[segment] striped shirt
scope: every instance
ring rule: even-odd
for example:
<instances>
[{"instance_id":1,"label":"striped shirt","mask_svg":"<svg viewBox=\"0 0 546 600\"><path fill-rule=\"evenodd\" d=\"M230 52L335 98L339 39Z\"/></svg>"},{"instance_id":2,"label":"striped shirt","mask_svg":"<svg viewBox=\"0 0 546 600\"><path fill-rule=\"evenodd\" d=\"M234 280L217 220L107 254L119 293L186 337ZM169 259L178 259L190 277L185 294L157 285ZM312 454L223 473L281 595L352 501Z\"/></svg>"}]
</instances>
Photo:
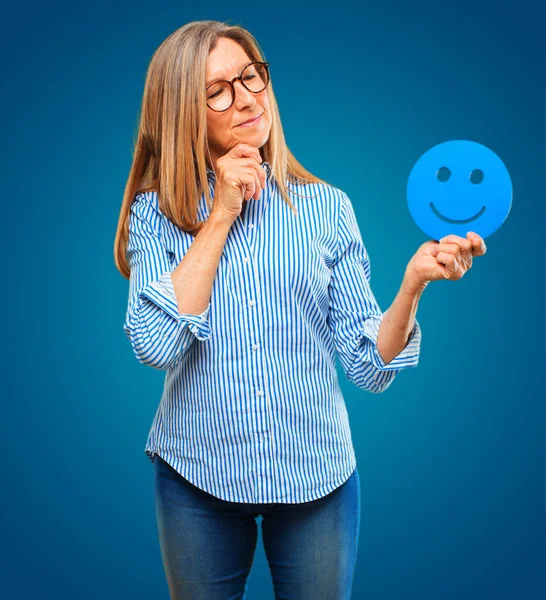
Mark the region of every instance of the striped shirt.
<instances>
[{"instance_id":1,"label":"striped shirt","mask_svg":"<svg viewBox=\"0 0 546 600\"><path fill-rule=\"evenodd\" d=\"M342 190L327 184L289 184L295 192L313 197L290 196L300 215L295 215L280 194L268 162L262 163L268 182L258 201L251 199L229 230L207 308L199 315L179 313L171 275L195 239L172 223L160 210L156 192L137 193L131 207L127 255L130 267L129 298L124 328L138 362L166 372L164 387L144 450L153 463L156 453L192 484L222 500L249 503L302 503L325 496L346 481L357 466L347 411L338 380L335 360L338 356L347 379L362 389L378 394L387 388L401 369L418 365L421 333L417 319L406 347L386 366L376 347L377 335L383 315L370 288L370 263L350 199ZM203 192L198 209L199 219L207 219L208 211ZM208 169L209 192L214 195L215 173Z\"/></svg>"}]
</instances>

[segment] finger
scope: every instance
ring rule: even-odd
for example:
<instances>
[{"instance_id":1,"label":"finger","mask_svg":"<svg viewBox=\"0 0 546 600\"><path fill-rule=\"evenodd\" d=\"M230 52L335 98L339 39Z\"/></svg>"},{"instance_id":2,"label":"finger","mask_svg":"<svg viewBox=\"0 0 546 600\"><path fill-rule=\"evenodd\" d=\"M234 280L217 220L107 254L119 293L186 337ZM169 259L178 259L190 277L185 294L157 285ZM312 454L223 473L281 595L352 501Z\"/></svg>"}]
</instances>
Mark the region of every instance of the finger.
<instances>
[{"instance_id":1,"label":"finger","mask_svg":"<svg viewBox=\"0 0 546 600\"><path fill-rule=\"evenodd\" d=\"M472 245L471 241L463 237L452 234L445 236L439 240L440 244L444 243L449 244L456 244L460 249L462 253L470 254L472 251Z\"/></svg>"},{"instance_id":2,"label":"finger","mask_svg":"<svg viewBox=\"0 0 546 600\"><path fill-rule=\"evenodd\" d=\"M240 176L240 180L244 186L244 191L243 196L245 200L248 200L254 196L256 189L256 183L255 178L250 169L249 170L241 173Z\"/></svg>"},{"instance_id":3,"label":"finger","mask_svg":"<svg viewBox=\"0 0 546 600\"><path fill-rule=\"evenodd\" d=\"M459 251L455 253L456 257L469 269L472 265L472 244L469 240L456 235L448 235L440 239L440 244L445 243L443 244L456 245L459 249Z\"/></svg>"},{"instance_id":4,"label":"finger","mask_svg":"<svg viewBox=\"0 0 546 600\"><path fill-rule=\"evenodd\" d=\"M454 234L450 234L445 236L438 241L441 243L451 243L464 244L468 244L468 240L467 239L457 235Z\"/></svg>"},{"instance_id":5,"label":"finger","mask_svg":"<svg viewBox=\"0 0 546 600\"><path fill-rule=\"evenodd\" d=\"M265 189L266 185L266 174L264 170L254 158L250 158L244 162L245 165L254 169L256 173L257 177L257 187Z\"/></svg>"},{"instance_id":6,"label":"finger","mask_svg":"<svg viewBox=\"0 0 546 600\"><path fill-rule=\"evenodd\" d=\"M256 184L255 193L253 196L254 199L257 200L259 199L261 191L261 184L257 173L255 173L255 180Z\"/></svg>"},{"instance_id":7,"label":"finger","mask_svg":"<svg viewBox=\"0 0 546 600\"><path fill-rule=\"evenodd\" d=\"M486 245L482 237L477 234L473 232L467 232L467 238L472 245L472 254L475 256L480 256L485 254L486 250Z\"/></svg>"},{"instance_id":8,"label":"finger","mask_svg":"<svg viewBox=\"0 0 546 600\"><path fill-rule=\"evenodd\" d=\"M240 181L244 182L247 191L244 196L245 200L249 200L253 198L257 200L256 196L260 193L260 186L256 175L256 171L251 167L248 167L242 171L239 177Z\"/></svg>"},{"instance_id":9,"label":"finger","mask_svg":"<svg viewBox=\"0 0 546 600\"><path fill-rule=\"evenodd\" d=\"M251 183L249 184L244 186L244 189L243 198L246 202L247 201L253 196L254 192L254 185L255 184Z\"/></svg>"},{"instance_id":10,"label":"finger","mask_svg":"<svg viewBox=\"0 0 546 600\"><path fill-rule=\"evenodd\" d=\"M459 275L460 270L460 266L458 262L453 254L447 252L441 251L436 257L437 261L445 266L445 278L453 278Z\"/></svg>"},{"instance_id":11,"label":"finger","mask_svg":"<svg viewBox=\"0 0 546 600\"><path fill-rule=\"evenodd\" d=\"M244 157L240 160L240 164L245 165L243 166L251 167L257 170L259 169L262 170L261 163L257 161L255 157L253 156L251 157Z\"/></svg>"},{"instance_id":12,"label":"finger","mask_svg":"<svg viewBox=\"0 0 546 600\"><path fill-rule=\"evenodd\" d=\"M253 163L254 168L255 167L259 180L261 188L265 189L266 185L266 179L267 177L265 172L260 163Z\"/></svg>"},{"instance_id":13,"label":"finger","mask_svg":"<svg viewBox=\"0 0 546 600\"><path fill-rule=\"evenodd\" d=\"M431 248L430 253L433 256L437 256L441 252L452 254L457 258L461 258L461 252L460 248L457 244L449 243L438 243L435 247Z\"/></svg>"},{"instance_id":14,"label":"finger","mask_svg":"<svg viewBox=\"0 0 546 600\"><path fill-rule=\"evenodd\" d=\"M254 146L240 142L231 149L229 153L233 158L250 157L255 158L261 164L262 160L259 150Z\"/></svg>"}]
</instances>

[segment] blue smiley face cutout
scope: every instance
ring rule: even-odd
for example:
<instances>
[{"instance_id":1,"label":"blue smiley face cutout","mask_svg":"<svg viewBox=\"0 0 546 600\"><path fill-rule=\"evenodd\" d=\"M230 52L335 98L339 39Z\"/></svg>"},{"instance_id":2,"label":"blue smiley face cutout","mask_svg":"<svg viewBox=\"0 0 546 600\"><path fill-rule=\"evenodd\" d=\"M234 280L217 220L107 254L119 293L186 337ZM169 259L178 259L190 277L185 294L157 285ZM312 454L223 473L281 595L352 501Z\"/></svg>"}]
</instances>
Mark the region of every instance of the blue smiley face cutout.
<instances>
[{"instance_id":1,"label":"blue smiley face cutout","mask_svg":"<svg viewBox=\"0 0 546 600\"><path fill-rule=\"evenodd\" d=\"M512 201L512 185L509 173L503 162L492 150L478 143L465 140L453 140L436 145L423 154L414 165L408 178L407 191L407 199L410 212L417 226L434 240L438 240L451 233L465 238L468 231L473 231L484 239L500 228L510 212Z\"/></svg>"}]
</instances>

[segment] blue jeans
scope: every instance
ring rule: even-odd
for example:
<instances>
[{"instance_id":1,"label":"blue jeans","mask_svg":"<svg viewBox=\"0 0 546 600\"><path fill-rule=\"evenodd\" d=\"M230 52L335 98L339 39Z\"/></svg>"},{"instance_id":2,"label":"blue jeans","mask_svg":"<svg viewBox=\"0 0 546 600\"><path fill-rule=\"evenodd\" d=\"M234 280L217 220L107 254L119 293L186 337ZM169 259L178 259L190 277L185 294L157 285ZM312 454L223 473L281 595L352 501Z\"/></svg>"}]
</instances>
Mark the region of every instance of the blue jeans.
<instances>
[{"instance_id":1,"label":"blue jeans","mask_svg":"<svg viewBox=\"0 0 546 600\"><path fill-rule=\"evenodd\" d=\"M256 517L260 514L264 547L271 573L276 600L350 600L358 543L360 520L360 482L357 468L343 485L321 498L300 504L259 504L231 502L217 498L190 483L159 456L155 454L155 503L161 553L172 600L244 600L257 541Z\"/></svg>"}]
</instances>

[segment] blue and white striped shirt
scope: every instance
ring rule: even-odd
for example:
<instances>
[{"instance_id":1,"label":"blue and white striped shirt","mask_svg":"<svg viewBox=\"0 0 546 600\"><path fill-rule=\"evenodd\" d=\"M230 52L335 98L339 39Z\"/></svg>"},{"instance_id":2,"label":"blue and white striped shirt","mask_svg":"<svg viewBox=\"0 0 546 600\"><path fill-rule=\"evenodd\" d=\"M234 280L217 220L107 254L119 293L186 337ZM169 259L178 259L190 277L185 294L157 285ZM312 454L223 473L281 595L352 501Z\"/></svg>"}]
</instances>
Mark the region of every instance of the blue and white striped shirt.
<instances>
[{"instance_id":1,"label":"blue and white striped shirt","mask_svg":"<svg viewBox=\"0 0 546 600\"><path fill-rule=\"evenodd\" d=\"M208 306L200 315L179 314L171 275L195 239L172 223L159 209L156 191L136 194L131 208L128 259L131 268L128 305L124 329L139 362L166 371L164 387L144 451L153 463L155 452L195 486L223 500L248 503L302 503L325 496L346 481L357 466L347 411L338 380L335 359L338 355L346 377L361 389L379 393L387 388L401 369L418 365L421 333L417 320L406 347L386 366L375 345L383 314L370 288L370 263L350 199L341 189L325 184L289 184L292 189L311 198L290 195L300 214L295 215L280 194L269 164L263 163L268 182L258 201L251 199L231 227L219 263ZM199 219L207 219L208 211L203 193L198 210ZM210 193L214 194L215 174L208 170Z\"/></svg>"}]
</instances>

